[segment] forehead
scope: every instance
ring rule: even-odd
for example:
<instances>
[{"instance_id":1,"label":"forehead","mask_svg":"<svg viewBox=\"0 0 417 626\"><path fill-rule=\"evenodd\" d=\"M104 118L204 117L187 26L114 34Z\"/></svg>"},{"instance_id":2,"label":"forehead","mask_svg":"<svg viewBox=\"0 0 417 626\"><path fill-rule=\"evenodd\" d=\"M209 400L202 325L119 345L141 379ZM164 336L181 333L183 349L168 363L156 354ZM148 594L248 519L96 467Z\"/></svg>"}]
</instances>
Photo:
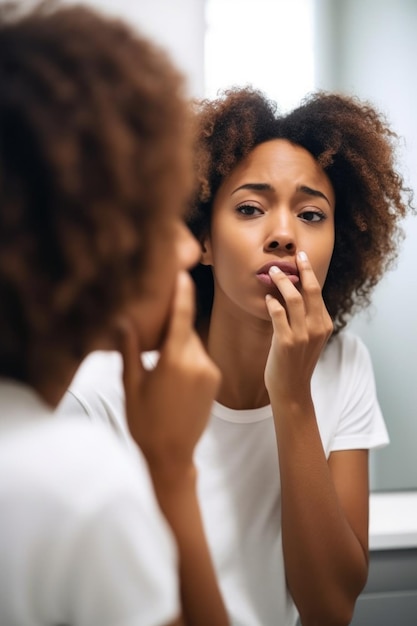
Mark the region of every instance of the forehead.
<instances>
[{"instance_id":1,"label":"forehead","mask_svg":"<svg viewBox=\"0 0 417 626\"><path fill-rule=\"evenodd\" d=\"M296 187L299 183L319 188L334 200L334 193L332 184L324 170L311 154L305 149L284 139L275 139L257 145L231 172L221 185L220 190L227 192L244 183L267 183L279 190L281 184L288 183Z\"/></svg>"}]
</instances>

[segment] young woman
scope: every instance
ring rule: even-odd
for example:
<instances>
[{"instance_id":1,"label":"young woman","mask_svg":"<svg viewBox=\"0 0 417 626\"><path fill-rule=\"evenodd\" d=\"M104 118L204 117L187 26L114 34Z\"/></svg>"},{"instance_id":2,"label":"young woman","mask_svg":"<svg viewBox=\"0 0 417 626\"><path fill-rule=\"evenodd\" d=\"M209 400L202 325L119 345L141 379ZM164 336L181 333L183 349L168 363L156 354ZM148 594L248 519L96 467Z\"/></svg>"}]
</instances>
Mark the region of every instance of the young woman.
<instances>
[{"instance_id":1,"label":"young woman","mask_svg":"<svg viewBox=\"0 0 417 626\"><path fill-rule=\"evenodd\" d=\"M223 375L210 422L196 450L199 498L216 572L233 626L294 626L299 612L303 626L349 624L356 599L366 581L368 565L368 449L386 444L389 439L378 404L369 353L358 338L343 330L351 313L368 303L371 291L395 257L400 236L399 221L407 212L407 191L394 166L394 135L374 108L344 96L315 94L287 116L278 115L275 105L255 89L233 89L213 101L203 101L196 109L198 128L195 162L197 181L196 197L189 215L189 225L201 243L201 263L192 272L197 291L197 328L204 344ZM104 419L127 440L123 419L123 395L120 383L120 359L97 354L84 364L64 403L76 410L76 405L93 419Z\"/></svg>"},{"instance_id":2,"label":"young woman","mask_svg":"<svg viewBox=\"0 0 417 626\"><path fill-rule=\"evenodd\" d=\"M197 113L199 125L196 158L198 189L188 223L202 245L201 265L193 271L199 303L197 326L209 353L222 372L222 382L209 427L197 453L200 482L200 498L220 579L234 624L294 625L296 605L303 625L349 624L356 599L366 581L368 564L368 449L387 443L387 434L376 397L371 363L365 347L355 336L342 331L351 312L368 302L370 293L394 257L399 239L398 220L406 214L405 188L394 167L393 134L376 111L352 98L322 94L313 95L292 113L279 117L274 104L254 89L234 89L214 101L201 103Z\"/></svg>"},{"instance_id":3,"label":"young woman","mask_svg":"<svg viewBox=\"0 0 417 626\"><path fill-rule=\"evenodd\" d=\"M209 626L228 623L204 535L197 498L193 451L206 422L219 381L219 372L207 356L193 328L193 288L187 270L198 259L198 245L184 226L182 213L190 188L189 109L183 98L181 77L158 49L117 22L107 20L82 7L59 9L47 3L23 15L20 3L0 9L0 512L0 623L8 626L87 625L151 626L183 623ZM103 428L72 417L58 419L55 409L83 358L97 348L121 349L124 362L124 393L131 432L142 453L131 458ZM139 349L160 349L160 363L152 373L139 367Z\"/></svg>"}]
</instances>

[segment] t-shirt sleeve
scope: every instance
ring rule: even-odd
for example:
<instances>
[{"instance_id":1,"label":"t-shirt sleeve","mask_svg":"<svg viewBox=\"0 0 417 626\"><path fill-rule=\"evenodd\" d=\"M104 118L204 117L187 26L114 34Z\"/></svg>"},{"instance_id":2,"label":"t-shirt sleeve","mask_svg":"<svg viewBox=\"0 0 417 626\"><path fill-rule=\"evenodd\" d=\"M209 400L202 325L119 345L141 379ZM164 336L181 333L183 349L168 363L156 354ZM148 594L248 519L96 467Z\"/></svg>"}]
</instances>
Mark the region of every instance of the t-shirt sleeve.
<instances>
[{"instance_id":1,"label":"t-shirt sleeve","mask_svg":"<svg viewBox=\"0 0 417 626\"><path fill-rule=\"evenodd\" d=\"M330 449L332 451L351 449L369 449L384 446L389 443L389 437L377 397L373 368L368 349L360 339L354 335L346 334L342 355L342 372L340 381L341 396L343 400L341 404L341 413L338 425Z\"/></svg>"}]
</instances>

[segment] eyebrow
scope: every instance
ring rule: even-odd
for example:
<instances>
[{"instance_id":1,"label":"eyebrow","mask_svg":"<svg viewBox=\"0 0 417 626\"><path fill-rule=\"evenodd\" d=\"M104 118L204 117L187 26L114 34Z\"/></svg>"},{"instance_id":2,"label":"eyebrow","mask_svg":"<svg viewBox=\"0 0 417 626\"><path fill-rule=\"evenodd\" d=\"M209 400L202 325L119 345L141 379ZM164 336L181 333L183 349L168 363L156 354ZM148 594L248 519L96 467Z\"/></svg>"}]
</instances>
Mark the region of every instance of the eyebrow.
<instances>
[{"instance_id":1,"label":"eyebrow","mask_svg":"<svg viewBox=\"0 0 417 626\"><path fill-rule=\"evenodd\" d=\"M322 192L320 190L314 189L308 186L304 185L300 185L298 186L297 186L296 190L310 196L314 197L318 197L322 198L331 206L330 202L326 195Z\"/></svg>"},{"instance_id":2,"label":"eyebrow","mask_svg":"<svg viewBox=\"0 0 417 626\"><path fill-rule=\"evenodd\" d=\"M231 194L232 195L240 190L245 190L243 189L258 191L274 191L274 189L271 184L265 183L246 183L233 190Z\"/></svg>"},{"instance_id":3,"label":"eyebrow","mask_svg":"<svg viewBox=\"0 0 417 626\"><path fill-rule=\"evenodd\" d=\"M231 195L241 190L266 191L275 191L274 187L268 183L245 183L232 191ZM319 190L310 187L306 185L299 185L295 188L297 192L301 192L307 195L314 197L318 197L323 198L331 207L331 203L325 194Z\"/></svg>"}]
</instances>

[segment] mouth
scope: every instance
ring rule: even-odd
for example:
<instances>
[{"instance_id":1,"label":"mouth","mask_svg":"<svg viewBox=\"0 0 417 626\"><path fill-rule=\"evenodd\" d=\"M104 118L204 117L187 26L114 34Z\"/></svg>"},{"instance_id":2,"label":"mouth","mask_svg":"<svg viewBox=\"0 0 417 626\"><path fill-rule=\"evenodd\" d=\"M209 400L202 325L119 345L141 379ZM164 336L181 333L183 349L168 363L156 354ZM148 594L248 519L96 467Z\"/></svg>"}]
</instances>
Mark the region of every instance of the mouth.
<instances>
[{"instance_id":1,"label":"mouth","mask_svg":"<svg viewBox=\"0 0 417 626\"><path fill-rule=\"evenodd\" d=\"M287 277L294 285L298 284L300 280L298 269L295 264L280 261L276 260L268 263L263 266L257 271L256 275L259 281L264 284L270 287L276 287L272 280L269 274L269 271L272 266L278 267Z\"/></svg>"}]
</instances>

